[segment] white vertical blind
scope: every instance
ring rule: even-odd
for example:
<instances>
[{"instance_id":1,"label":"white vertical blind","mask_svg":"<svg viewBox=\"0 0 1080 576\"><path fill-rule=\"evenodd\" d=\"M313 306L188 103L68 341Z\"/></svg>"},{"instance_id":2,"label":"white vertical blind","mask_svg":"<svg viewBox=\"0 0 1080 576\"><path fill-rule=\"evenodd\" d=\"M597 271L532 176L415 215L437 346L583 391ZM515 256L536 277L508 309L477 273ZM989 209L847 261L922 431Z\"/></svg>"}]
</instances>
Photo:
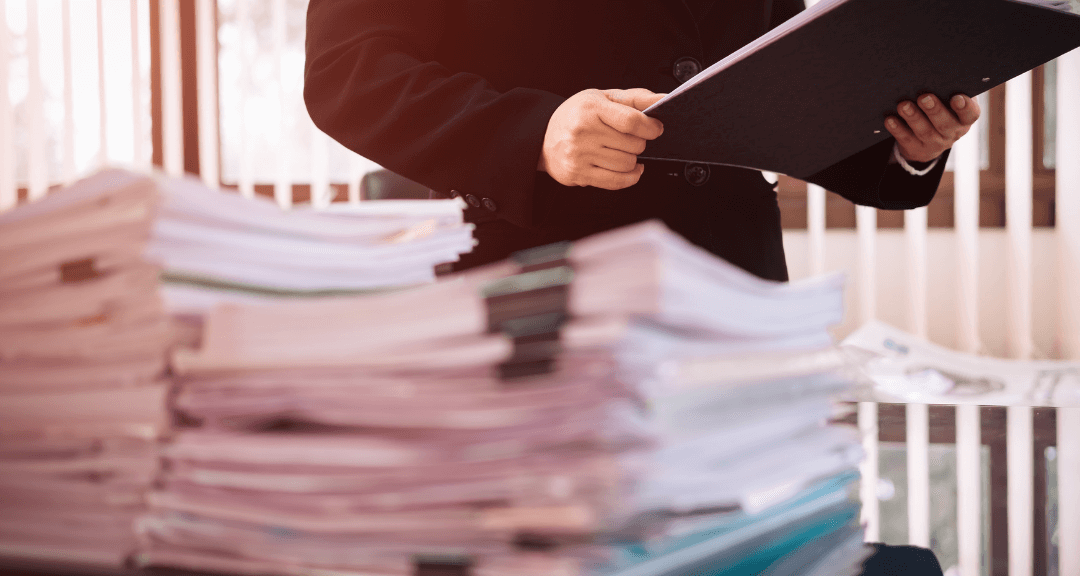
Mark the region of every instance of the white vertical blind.
<instances>
[{"instance_id":1,"label":"white vertical blind","mask_svg":"<svg viewBox=\"0 0 1080 576\"><path fill-rule=\"evenodd\" d=\"M878 428L878 408L876 403L862 401L859 405L858 418L863 440L863 444L866 455L861 466L862 486L862 520L866 526L865 537L867 541L878 541L880 537L880 523L877 490L879 475ZM858 317L861 324L876 318L876 212L874 208L863 206L856 206L856 221L859 259L857 284L859 305Z\"/></svg>"},{"instance_id":2,"label":"white vertical blind","mask_svg":"<svg viewBox=\"0 0 1080 576\"><path fill-rule=\"evenodd\" d=\"M865 541L870 542L880 541L880 510L877 492L879 473L879 460L878 439L879 435L878 420L878 405L873 402L860 402L858 406L858 425L862 436L865 455L860 467L861 479L860 489L862 506L861 511L861 521L865 526Z\"/></svg>"},{"instance_id":3,"label":"white vertical blind","mask_svg":"<svg viewBox=\"0 0 1080 576\"><path fill-rule=\"evenodd\" d=\"M1080 530L1080 407L1057 408L1057 439L1058 485L1059 489L1058 510L1059 574L1063 576L1080 574Z\"/></svg>"},{"instance_id":4,"label":"white vertical blind","mask_svg":"<svg viewBox=\"0 0 1080 576\"><path fill-rule=\"evenodd\" d=\"M979 144L985 120L987 107L985 95L977 98L984 115L972 126L969 133L958 141L952 150L955 156L954 179L954 227L957 240L957 302L958 342L960 350L972 353L978 352L980 345L978 314L979 295L978 290L978 253L980 173Z\"/></svg>"},{"instance_id":5,"label":"white vertical blind","mask_svg":"<svg viewBox=\"0 0 1080 576\"><path fill-rule=\"evenodd\" d=\"M235 116L240 124L240 160L238 174L238 186L240 194L247 198L254 198L254 157L253 144L249 131L248 83L246 78L241 78L239 82L239 91L240 113ZM240 1L237 5L237 11L236 16L238 25L240 52L240 71L242 75L250 73L251 59L246 48L255 38L248 7L248 2Z\"/></svg>"},{"instance_id":6,"label":"white vertical blind","mask_svg":"<svg viewBox=\"0 0 1080 576\"><path fill-rule=\"evenodd\" d=\"M348 202L355 204L360 202L360 184L368 163L363 158L355 154L350 154L349 159L348 199Z\"/></svg>"},{"instance_id":7,"label":"white vertical blind","mask_svg":"<svg viewBox=\"0 0 1080 576\"><path fill-rule=\"evenodd\" d=\"M908 325L911 332L922 338L927 338L927 297L928 293L927 280L927 238L928 216L926 206L917 209L905 211L904 215L908 280Z\"/></svg>"},{"instance_id":8,"label":"white vertical blind","mask_svg":"<svg viewBox=\"0 0 1080 576\"><path fill-rule=\"evenodd\" d=\"M906 408L906 449L907 459L909 543L917 546L930 547L929 430L928 406L924 404L908 404ZM923 338L927 337L927 208L904 211L908 289L908 300L907 311L909 330L914 334Z\"/></svg>"},{"instance_id":9,"label":"white vertical blind","mask_svg":"<svg viewBox=\"0 0 1080 576\"><path fill-rule=\"evenodd\" d=\"M819 275L824 273L826 215L826 189L813 184L807 184L807 232L808 236L810 273L814 275Z\"/></svg>"},{"instance_id":10,"label":"white vertical blind","mask_svg":"<svg viewBox=\"0 0 1080 576\"><path fill-rule=\"evenodd\" d=\"M1005 169L1006 191L1006 230L1008 238L1008 276L1009 298L1007 310L1010 353L1018 359L1030 359L1032 352L1032 267L1031 252L1033 171L1032 160L1032 74L1028 72L1006 83L1006 164Z\"/></svg>"},{"instance_id":11,"label":"white vertical blind","mask_svg":"<svg viewBox=\"0 0 1080 576\"><path fill-rule=\"evenodd\" d=\"M7 11L6 0L0 0L0 85L5 88L0 90L0 211L4 211L16 205L18 200L15 170L15 143L14 111L7 86L9 81L9 63L11 49L10 32L6 17Z\"/></svg>"},{"instance_id":12,"label":"white vertical blind","mask_svg":"<svg viewBox=\"0 0 1080 576\"><path fill-rule=\"evenodd\" d=\"M196 7L196 24L197 44L196 48L198 99L200 176L206 185L216 188L220 185L219 172L217 94L217 37L216 4L215 0L198 0Z\"/></svg>"},{"instance_id":13,"label":"white vertical blind","mask_svg":"<svg viewBox=\"0 0 1080 576\"><path fill-rule=\"evenodd\" d=\"M1030 72L1008 82L1006 88L1006 231L1008 238L1008 274L1009 300L1007 310L1010 352L1018 359L1030 359L1032 354L1032 258L1031 254L1033 178L1032 139L1032 76ZM1007 464L1009 473L1008 496L1009 576L1031 576L1033 545L1033 436L1031 407L1008 407L1006 433Z\"/></svg>"},{"instance_id":14,"label":"white vertical blind","mask_svg":"<svg viewBox=\"0 0 1080 576\"><path fill-rule=\"evenodd\" d=\"M61 27L63 74L63 127L62 170L61 181L66 184L74 180L76 171L75 164L75 143L74 100L72 50L71 33L71 0L63 0L61 7Z\"/></svg>"},{"instance_id":15,"label":"white vertical blind","mask_svg":"<svg viewBox=\"0 0 1080 576\"><path fill-rule=\"evenodd\" d=\"M978 279L978 265L980 169L979 145L988 107L985 94L976 98L983 113L965 137L958 141L954 147L954 225L957 255L957 303L958 343L961 350L971 353L978 353L980 345L978 314L979 306ZM956 406L957 505L958 576L978 576L980 572L982 536L981 507L981 436L980 411L978 406Z\"/></svg>"},{"instance_id":16,"label":"white vertical blind","mask_svg":"<svg viewBox=\"0 0 1080 576\"><path fill-rule=\"evenodd\" d=\"M316 208L325 208L331 203L333 196L329 179L329 137L311 123L310 128L312 135L312 150L311 195L311 203Z\"/></svg>"},{"instance_id":17,"label":"white vertical blind","mask_svg":"<svg viewBox=\"0 0 1080 576\"><path fill-rule=\"evenodd\" d=\"M980 572L982 535L981 490L981 440L980 407L971 405L956 406L957 501L958 566L961 573L957 576L978 576Z\"/></svg>"},{"instance_id":18,"label":"white vertical blind","mask_svg":"<svg viewBox=\"0 0 1080 576\"><path fill-rule=\"evenodd\" d=\"M291 123L291 107L289 103L289 83L284 74L282 63L285 57L287 40L286 0L272 0L271 23L272 27L275 76L277 80L279 114L276 133L279 142L284 142ZM278 152L277 173L274 188L275 199L282 208L288 208L292 205L291 148L280 144L277 148Z\"/></svg>"},{"instance_id":19,"label":"white vertical blind","mask_svg":"<svg viewBox=\"0 0 1080 576\"><path fill-rule=\"evenodd\" d=\"M1080 300L1077 296L1080 292L1080 161L1080 54L1080 48L1057 59L1057 100L1056 187L1056 217L1055 222L1058 245L1059 299L1058 303L1060 318L1058 329L1063 351L1067 358L1080 359ZM1075 541L1080 542L1080 534Z\"/></svg>"},{"instance_id":20,"label":"white vertical blind","mask_svg":"<svg viewBox=\"0 0 1080 576\"><path fill-rule=\"evenodd\" d=\"M1080 48L1058 58L1057 77L1056 216L1056 232L1058 240L1059 304L1059 333L1063 355L1070 359L1080 359L1080 279L1080 163L1076 160L1080 146ZM1080 573L1080 535L1080 430L1080 408L1058 408L1057 417L1059 513L1059 574L1066 576Z\"/></svg>"},{"instance_id":21,"label":"white vertical blind","mask_svg":"<svg viewBox=\"0 0 1080 576\"><path fill-rule=\"evenodd\" d=\"M104 13L103 0L97 0L95 16L96 20L96 42L98 71L99 139L98 165L103 165L109 162L108 136L109 132L107 113L107 86L105 70L106 65L105 48Z\"/></svg>"},{"instance_id":22,"label":"white vertical blind","mask_svg":"<svg viewBox=\"0 0 1080 576\"><path fill-rule=\"evenodd\" d=\"M877 317L876 245L877 225L877 216L876 209L866 206L856 206L856 222L859 260L857 285L859 306L858 315L861 324Z\"/></svg>"},{"instance_id":23,"label":"white vertical blind","mask_svg":"<svg viewBox=\"0 0 1080 576\"><path fill-rule=\"evenodd\" d=\"M132 72L132 108L134 112L133 117L133 146L132 150L133 165L137 167L145 167L150 164L144 149L143 130L142 71L140 65L139 18L138 4L140 0L130 0L131 59Z\"/></svg>"},{"instance_id":24,"label":"white vertical blind","mask_svg":"<svg viewBox=\"0 0 1080 576\"><path fill-rule=\"evenodd\" d=\"M1006 442L1008 481L1007 487L1008 547L1008 564L1010 576L1033 576L1033 473L1033 426L1032 409L1027 406L1008 406L1007 410L1006 433Z\"/></svg>"},{"instance_id":25,"label":"white vertical blind","mask_svg":"<svg viewBox=\"0 0 1080 576\"><path fill-rule=\"evenodd\" d=\"M927 404L913 404L906 406L906 438L908 489L908 513L909 543L917 546L930 547L930 497L929 474L929 412Z\"/></svg>"},{"instance_id":26,"label":"white vertical blind","mask_svg":"<svg viewBox=\"0 0 1080 576\"><path fill-rule=\"evenodd\" d=\"M29 148L28 153L28 196L30 200L41 199L48 191L48 176L46 127L43 106L44 94L40 61L40 45L38 7L36 1L29 1L26 6L27 13L26 46L29 68L29 89L26 100L26 108L28 115Z\"/></svg>"},{"instance_id":27,"label":"white vertical blind","mask_svg":"<svg viewBox=\"0 0 1080 576\"><path fill-rule=\"evenodd\" d=\"M162 114L163 165L166 173L176 176L183 175L184 164L180 51L179 22L179 7L178 0L160 0L160 18Z\"/></svg>"}]
</instances>

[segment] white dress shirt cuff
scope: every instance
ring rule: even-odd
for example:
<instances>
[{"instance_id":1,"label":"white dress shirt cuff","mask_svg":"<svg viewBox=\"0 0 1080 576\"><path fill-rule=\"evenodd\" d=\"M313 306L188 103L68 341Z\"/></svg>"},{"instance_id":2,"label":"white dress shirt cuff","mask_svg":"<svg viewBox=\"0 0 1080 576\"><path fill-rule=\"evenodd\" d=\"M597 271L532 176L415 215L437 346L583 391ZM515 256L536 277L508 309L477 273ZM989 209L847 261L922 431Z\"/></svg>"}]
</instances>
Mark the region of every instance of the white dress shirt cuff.
<instances>
[{"instance_id":1,"label":"white dress shirt cuff","mask_svg":"<svg viewBox=\"0 0 1080 576\"><path fill-rule=\"evenodd\" d=\"M931 161L928 166L922 169L917 169L909 164L909 163L902 155L899 150L898 144L894 144L893 151L893 160L903 168L908 173L915 176L922 176L930 172L936 166L940 159L940 156Z\"/></svg>"}]
</instances>

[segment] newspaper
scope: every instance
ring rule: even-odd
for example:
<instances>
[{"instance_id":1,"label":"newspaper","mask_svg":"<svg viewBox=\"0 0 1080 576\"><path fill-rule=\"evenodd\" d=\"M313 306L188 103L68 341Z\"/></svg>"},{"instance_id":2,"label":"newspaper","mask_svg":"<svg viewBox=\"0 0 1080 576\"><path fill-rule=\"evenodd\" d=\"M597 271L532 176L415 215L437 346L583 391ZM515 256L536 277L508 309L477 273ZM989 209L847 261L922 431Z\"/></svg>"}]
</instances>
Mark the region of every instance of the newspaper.
<instances>
[{"instance_id":1,"label":"newspaper","mask_svg":"<svg viewBox=\"0 0 1080 576\"><path fill-rule=\"evenodd\" d=\"M987 357L953 351L880 322L872 321L852 334L842 342L842 348L859 362L862 374L874 384L867 392L875 401L939 404L1062 406L1080 405L1080 361L1024 361Z\"/></svg>"}]
</instances>

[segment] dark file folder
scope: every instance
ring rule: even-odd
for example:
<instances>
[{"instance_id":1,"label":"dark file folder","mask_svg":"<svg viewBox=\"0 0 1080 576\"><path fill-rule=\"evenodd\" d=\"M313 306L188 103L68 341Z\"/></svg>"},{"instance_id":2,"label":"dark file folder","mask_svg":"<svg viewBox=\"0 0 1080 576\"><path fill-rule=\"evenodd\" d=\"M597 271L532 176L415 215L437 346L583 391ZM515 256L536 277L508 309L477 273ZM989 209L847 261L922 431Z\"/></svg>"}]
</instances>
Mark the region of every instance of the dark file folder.
<instances>
[{"instance_id":1,"label":"dark file folder","mask_svg":"<svg viewBox=\"0 0 1080 576\"><path fill-rule=\"evenodd\" d=\"M743 166L804 178L890 137L884 126L885 116L896 113L896 104L930 91L944 100L960 92L972 97L1080 46L1080 16L1051 5L1061 3L1014 0L823 0L819 4L700 73L645 112L665 123L664 135L649 143L641 157Z\"/></svg>"}]
</instances>

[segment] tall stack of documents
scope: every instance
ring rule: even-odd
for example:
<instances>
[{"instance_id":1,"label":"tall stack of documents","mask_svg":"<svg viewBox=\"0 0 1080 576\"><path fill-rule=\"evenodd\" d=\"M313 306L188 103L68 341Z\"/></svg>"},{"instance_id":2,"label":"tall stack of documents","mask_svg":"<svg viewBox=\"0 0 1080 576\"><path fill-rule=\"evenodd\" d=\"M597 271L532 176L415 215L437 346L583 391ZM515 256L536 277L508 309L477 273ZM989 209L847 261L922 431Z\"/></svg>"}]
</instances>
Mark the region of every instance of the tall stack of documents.
<instances>
[{"instance_id":1,"label":"tall stack of documents","mask_svg":"<svg viewBox=\"0 0 1080 576\"><path fill-rule=\"evenodd\" d=\"M367 202L359 204L335 203L323 211L301 206L286 211L267 198L246 199L234 193L211 189L191 177L159 179L163 200L148 253L164 267L164 296L171 311L198 313L221 301L253 302L279 298L381 289L432 282L437 265L457 261L460 254L473 250L472 225L463 221L461 200L422 201L408 200Z\"/></svg>"},{"instance_id":2,"label":"tall stack of documents","mask_svg":"<svg viewBox=\"0 0 1080 576\"><path fill-rule=\"evenodd\" d=\"M170 329L157 291L157 268L142 258L158 199L152 179L120 171L105 171L35 202L0 215L0 555L119 566L136 549L133 521L145 508L145 494L157 470L156 441L167 425L165 370Z\"/></svg>"},{"instance_id":3,"label":"tall stack of documents","mask_svg":"<svg viewBox=\"0 0 1080 576\"><path fill-rule=\"evenodd\" d=\"M851 388L825 328L841 319L841 283L837 277L790 285L761 281L685 242L654 221L567 244L542 248L423 287L383 294L310 298L271 305L232 303L216 306L206 316L200 349L175 352L177 427L163 450L164 470L148 516L139 522L143 563L215 571L284 574L359 572L374 574L580 575L772 574L854 574L865 556L852 487L861 450L855 431L825 425L837 412L833 399Z\"/></svg>"}]
</instances>

